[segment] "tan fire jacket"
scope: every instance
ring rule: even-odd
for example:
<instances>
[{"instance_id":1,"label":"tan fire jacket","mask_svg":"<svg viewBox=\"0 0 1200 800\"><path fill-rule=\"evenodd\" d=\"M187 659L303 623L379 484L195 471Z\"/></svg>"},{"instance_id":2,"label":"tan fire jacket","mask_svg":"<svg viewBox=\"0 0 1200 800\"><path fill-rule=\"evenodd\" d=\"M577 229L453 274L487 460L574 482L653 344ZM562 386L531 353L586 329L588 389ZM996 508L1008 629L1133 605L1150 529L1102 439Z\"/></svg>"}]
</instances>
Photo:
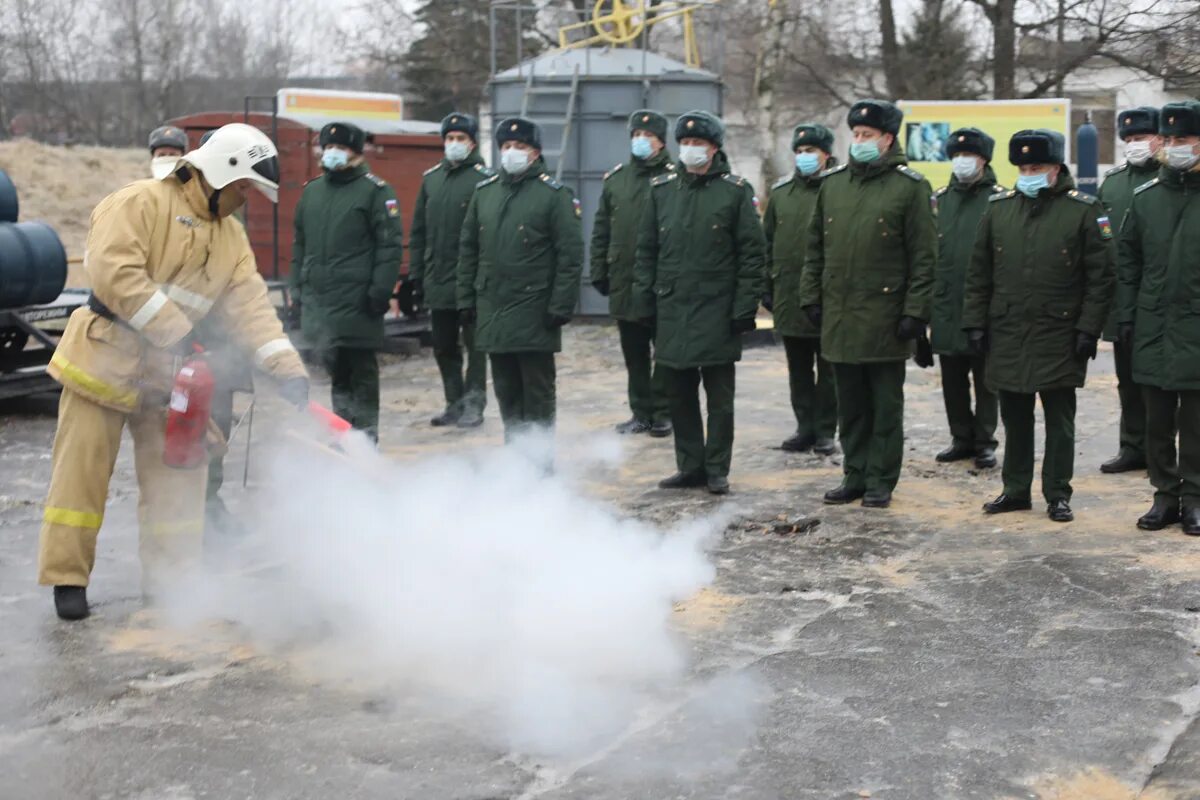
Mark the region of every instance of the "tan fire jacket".
<instances>
[{"instance_id":1,"label":"tan fire jacket","mask_svg":"<svg viewBox=\"0 0 1200 800\"><path fill-rule=\"evenodd\" d=\"M203 182L194 170L186 184L176 174L161 180L142 180L129 185L102 200L93 213L83 263L96 297L118 318L110 321L85 306L74 311L47 371L63 385L107 407L123 411L138 410L146 390L169 391L176 359L170 349L188 334L195 323L211 313L242 351L252 354L257 367L279 379L306 375L300 357L286 336L258 271L244 228L232 219L216 219L210 214Z\"/></svg>"}]
</instances>

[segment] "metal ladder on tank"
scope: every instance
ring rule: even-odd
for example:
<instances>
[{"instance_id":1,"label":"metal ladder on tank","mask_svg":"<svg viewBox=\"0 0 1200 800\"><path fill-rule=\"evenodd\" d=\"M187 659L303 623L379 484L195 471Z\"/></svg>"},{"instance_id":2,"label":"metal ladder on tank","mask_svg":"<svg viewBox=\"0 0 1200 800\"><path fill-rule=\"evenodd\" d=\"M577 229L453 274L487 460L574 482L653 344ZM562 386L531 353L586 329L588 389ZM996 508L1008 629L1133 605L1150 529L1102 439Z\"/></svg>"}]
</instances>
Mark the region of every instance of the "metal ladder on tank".
<instances>
[{"instance_id":1,"label":"metal ladder on tank","mask_svg":"<svg viewBox=\"0 0 1200 800\"><path fill-rule=\"evenodd\" d=\"M575 65L569 87L555 86L538 86L534 84L534 70L531 66L527 77L521 105L521 117L537 122L549 122L562 124L562 135L558 150L542 149L543 157L557 159L555 169L555 181L561 181L578 96L579 74L579 66ZM566 105L563 118L557 117L551 112L537 112L535 117L531 117L530 106L533 97L566 97Z\"/></svg>"}]
</instances>

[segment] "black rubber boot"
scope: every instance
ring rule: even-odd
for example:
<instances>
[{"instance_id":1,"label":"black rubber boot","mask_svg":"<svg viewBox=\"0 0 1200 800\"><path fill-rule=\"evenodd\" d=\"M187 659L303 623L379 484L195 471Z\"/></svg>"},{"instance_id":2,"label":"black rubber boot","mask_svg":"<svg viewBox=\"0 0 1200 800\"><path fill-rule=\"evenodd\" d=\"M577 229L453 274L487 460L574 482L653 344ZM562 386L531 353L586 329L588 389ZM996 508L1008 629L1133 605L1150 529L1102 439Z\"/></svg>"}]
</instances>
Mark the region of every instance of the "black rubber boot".
<instances>
[{"instance_id":1,"label":"black rubber boot","mask_svg":"<svg viewBox=\"0 0 1200 800\"><path fill-rule=\"evenodd\" d=\"M86 594L86 588L78 586L54 586L54 596L56 611L60 619L73 621L84 619L90 614Z\"/></svg>"}]
</instances>

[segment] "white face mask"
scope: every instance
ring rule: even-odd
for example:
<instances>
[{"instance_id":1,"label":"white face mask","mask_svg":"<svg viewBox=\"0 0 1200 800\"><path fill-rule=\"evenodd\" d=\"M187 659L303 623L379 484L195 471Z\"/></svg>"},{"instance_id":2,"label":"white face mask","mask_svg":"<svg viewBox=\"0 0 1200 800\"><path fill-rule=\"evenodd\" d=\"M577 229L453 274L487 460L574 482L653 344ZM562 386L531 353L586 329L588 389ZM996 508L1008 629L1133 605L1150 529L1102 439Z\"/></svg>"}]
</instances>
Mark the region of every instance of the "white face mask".
<instances>
[{"instance_id":1,"label":"white face mask","mask_svg":"<svg viewBox=\"0 0 1200 800\"><path fill-rule=\"evenodd\" d=\"M1169 167L1183 171L1189 170L1200 161L1200 154L1195 153L1195 146L1185 144L1165 148L1166 152L1166 162Z\"/></svg>"},{"instance_id":2,"label":"white face mask","mask_svg":"<svg viewBox=\"0 0 1200 800\"><path fill-rule=\"evenodd\" d=\"M973 156L969 155L957 155L952 158L951 164L953 173L961 182L969 182L981 172L977 159Z\"/></svg>"},{"instance_id":3,"label":"white face mask","mask_svg":"<svg viewBox=\"0 0 1200 800\"><path fill-rule=\"evenodd\" d=\"M504 171L512 175L516 175L525 171L529 167L530 160L528 151L520 149L514 147L506 150L503 150L501 154L501 165Z\"/></svg>"},{"instance_id":4,"label":"white face mask","mask_svg":"<svg viewBox=\"0 0 1200 800\"><path fill-rule=\"evenodd\" d=\"M1149 161L1152 156L1151 142L1146 140L1127 143L1124 147L1124 154L1127 161L1132 164L1139 167L1144 165Z\"/></svg>"},{"instance_id":5,"label":"white face mask","mask_svg":"<svg viewBox=\"0 0 1200 800\"><path fill-rule=\"evenodd\" d=\"M172 174L176 167L180 157L172 155L166 156L159 156L152 159L151 164L151 173L153 178L157 180L161 180Z\"/></svg>"},{"instance_id":6,"label":"white face mask","mask_svg":"<svg viewBox=\"0 0 1200 800\"><path fill-rule=\"evenodd\" d=\"M447 141L444 146L445 157L452 162L460 162L466 159L470 151L470 147L468 143L460 141Z\"/></svg>"},{"instance_id":7,"label":"white face mask","mask_svg":"<svg viewBox=\"0 0 1200 800\"><path fill-rule=\"evenodd\" d=\"M694 168L705 165L710 159L707 147L698 145L682 145L680 148L680 159L686 166Z\"/></svg>"}]
</instances>

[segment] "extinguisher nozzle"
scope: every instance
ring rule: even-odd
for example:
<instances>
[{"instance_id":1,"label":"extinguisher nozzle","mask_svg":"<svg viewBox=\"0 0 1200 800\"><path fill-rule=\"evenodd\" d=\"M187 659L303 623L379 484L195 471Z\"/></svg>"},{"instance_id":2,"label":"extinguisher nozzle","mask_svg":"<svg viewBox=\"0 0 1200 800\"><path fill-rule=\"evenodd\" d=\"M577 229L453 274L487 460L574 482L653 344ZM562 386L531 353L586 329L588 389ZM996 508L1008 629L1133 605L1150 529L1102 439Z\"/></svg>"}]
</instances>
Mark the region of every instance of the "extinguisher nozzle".
<instances>
[{"instance_id":1,"label":"extinguisher nozzle","mask_svg":"<svg viewBox=\"0 0 1200 800\"><path fill-rule=\"evenodd\" d=\"M352 427L351 423L336 414L332 411L319 404L314 401L310 401L308 405L308 411L311 416L319 422L331 432L340 435L350 431Z\"/></svg>"}]
</instances>

